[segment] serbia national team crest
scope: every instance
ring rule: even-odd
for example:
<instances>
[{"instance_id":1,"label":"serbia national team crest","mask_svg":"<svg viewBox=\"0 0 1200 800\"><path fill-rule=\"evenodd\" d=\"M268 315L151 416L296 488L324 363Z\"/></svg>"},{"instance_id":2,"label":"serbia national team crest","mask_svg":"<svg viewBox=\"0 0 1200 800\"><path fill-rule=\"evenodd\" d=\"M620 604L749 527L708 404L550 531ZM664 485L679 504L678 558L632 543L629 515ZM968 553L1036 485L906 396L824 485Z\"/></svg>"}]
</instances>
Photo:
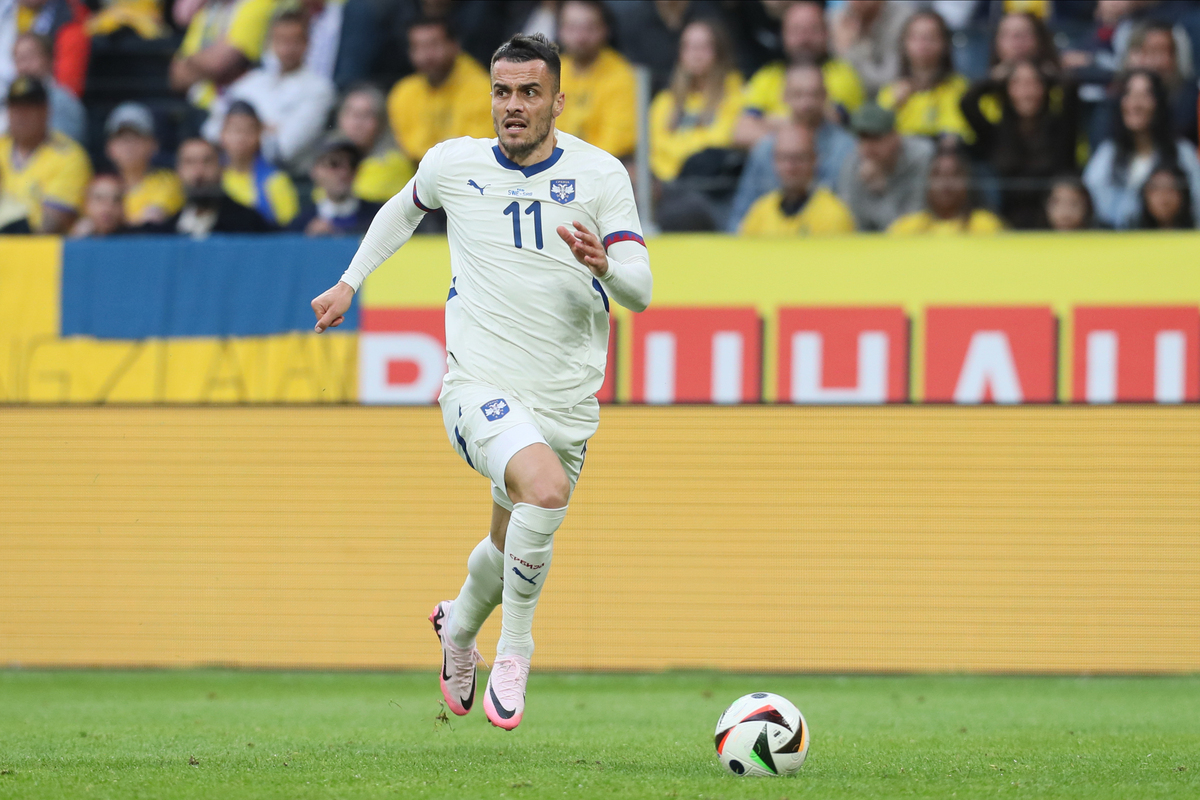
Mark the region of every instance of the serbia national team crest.
<instances>
[{"instance_id":1,"label":"serbia national team crest","mask_svg":"<svg viewBox=\"0 0 1200 800\"><path fill-rule=\"evenodd\" d=\"M510 408L504 399L495 399L482 405L481 409L488 421L495 421L503 417L509 412Z\"/></svg>"},{"instance_id":2,"label":"serbia national team crest","mask_svg":"<svg viewBox=\"0 0 1200 800\"><path fill-rule=\"evenodd\" d=\"M567 204L575 198L576 192L576 183L575 179L557 179L550 182L550 192L552 199L561 204Z\"/></svg>"}]
</instances>

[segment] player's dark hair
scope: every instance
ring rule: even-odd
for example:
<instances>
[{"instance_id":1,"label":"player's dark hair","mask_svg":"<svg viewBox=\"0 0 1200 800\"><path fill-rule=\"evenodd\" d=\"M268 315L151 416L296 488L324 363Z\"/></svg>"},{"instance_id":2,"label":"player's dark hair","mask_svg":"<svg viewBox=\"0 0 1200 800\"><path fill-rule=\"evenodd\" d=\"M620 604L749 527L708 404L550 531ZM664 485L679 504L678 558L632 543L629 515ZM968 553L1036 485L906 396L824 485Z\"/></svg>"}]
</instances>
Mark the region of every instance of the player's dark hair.
<instances>
[{"instance_id":1,"label":"player's dark hair","mask_svg":"<svg viewBox=\"0 0 1200 800\"><path fill-rule=\"evenodd\" d=\"M457 41L456 35L457 33L450 19L444 16L435 16L425 15L419 17L408 25L406 33L411 33L412 30L422 27L430 27L434 26L442 28L446 38L451 41Z\"/></svg>"},{"instance_id":2,"label":"player's dark hair","mask_svg":"<svg viewBox=\"0 0 1200 800\"><path fill-rule=\"evenodd\" d=\"M555 93L559 90L561 75L561 62L558 46L541 33L536 33L531 35L517 34L498 48L493 55L490 66L494 67L497 61L503 60L518 63L537 61L543 61L553 76Z\"/></svg>"}]
</instances>

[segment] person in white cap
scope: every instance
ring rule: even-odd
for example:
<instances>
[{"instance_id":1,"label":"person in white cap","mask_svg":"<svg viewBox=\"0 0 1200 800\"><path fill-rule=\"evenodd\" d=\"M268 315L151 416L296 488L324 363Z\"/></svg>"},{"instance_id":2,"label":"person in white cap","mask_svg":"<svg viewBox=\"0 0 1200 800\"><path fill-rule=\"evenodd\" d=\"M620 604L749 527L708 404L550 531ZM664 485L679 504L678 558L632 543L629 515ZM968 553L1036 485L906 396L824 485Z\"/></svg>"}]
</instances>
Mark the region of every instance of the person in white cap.
<instances>
[{"instance_id":1,"label":"person in white cap","mask_svg":"<svg viewBox=\"0 0 1200 800\"><path fill-rule=\"evenodd\" d=\"M139 103L129 102L120 105L109 115L105 127L107 141L105 151L120 175L124 190L124 212L127 223L131 226L162 222L179 211L184 203L183 187L177 175L170 170L153 167L152 161L159 148L152 114L146 106Z\"/></svg>"}]
</instances>

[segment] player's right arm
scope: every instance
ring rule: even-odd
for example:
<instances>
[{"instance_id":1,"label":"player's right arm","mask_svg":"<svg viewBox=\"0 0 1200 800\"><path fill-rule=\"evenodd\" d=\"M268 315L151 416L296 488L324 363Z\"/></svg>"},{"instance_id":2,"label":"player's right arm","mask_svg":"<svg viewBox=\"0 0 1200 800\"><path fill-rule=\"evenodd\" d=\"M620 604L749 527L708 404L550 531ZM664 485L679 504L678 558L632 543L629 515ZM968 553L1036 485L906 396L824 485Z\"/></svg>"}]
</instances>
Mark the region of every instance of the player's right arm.
<instances>
[{"instance_id":1,"label":"player's right arm","mask_svg":"<svg viewBox=\"0 0 1200 800\"><path fill-rule=\"evenodd\" d=\"M315 329L317 333L341 324L354 296L367 276L408 241L425 213L439 206L436 182L436 167L442 144L430 150L422 161L416 174L400 192L394 196L378 211L349 266L337 284L313 300L311 304L317 319Z\"/></svg>"}]
</instances>

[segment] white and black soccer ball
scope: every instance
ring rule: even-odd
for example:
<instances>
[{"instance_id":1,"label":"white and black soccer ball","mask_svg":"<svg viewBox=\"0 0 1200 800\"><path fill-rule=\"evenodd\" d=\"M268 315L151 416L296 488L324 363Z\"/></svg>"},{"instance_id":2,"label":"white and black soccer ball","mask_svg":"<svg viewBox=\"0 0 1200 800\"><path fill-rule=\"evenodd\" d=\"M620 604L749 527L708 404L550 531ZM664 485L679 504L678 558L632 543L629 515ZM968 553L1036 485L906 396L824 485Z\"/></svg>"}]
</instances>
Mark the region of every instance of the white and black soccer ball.
<instances>
[{"instance_id":1,"label":"white and black soccer ball","mask_svg":"<svg viewBox=\"0 0 1200 800\"><path fill-rule=\"evenodd\" d=\"M718 720L715 737L716 752L723 766L735 775L783 776L795 774L805 761L809 747L810 737L807 723L798 708L785 698L772 693L758 692L741 697L728 707Z\"/></svg>"}]
</instances>

